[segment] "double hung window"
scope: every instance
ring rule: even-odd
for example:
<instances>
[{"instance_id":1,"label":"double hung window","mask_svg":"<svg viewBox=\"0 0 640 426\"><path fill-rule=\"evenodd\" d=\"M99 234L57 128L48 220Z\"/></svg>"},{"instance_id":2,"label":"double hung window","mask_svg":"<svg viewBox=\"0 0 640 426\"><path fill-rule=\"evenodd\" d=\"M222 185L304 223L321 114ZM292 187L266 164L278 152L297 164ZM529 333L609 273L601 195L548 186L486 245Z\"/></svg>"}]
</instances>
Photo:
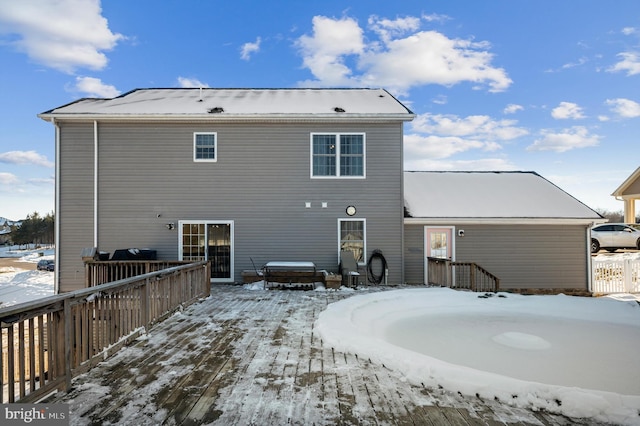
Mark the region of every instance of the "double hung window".
<instances>
[{"instance_id":1,"label":"double hung window","mask_svg":"<svg viewBox=\"0 0 640 426\"><path fill-rule=\"evenodd\" d=\"M334 177L351 178L365 178L365 133L315 133L311 135L311 177L318 178Z\"/></svg>"},{"instance_id":2,"label":"double hung window","mask_svg":"<svg viewBox=\"0 0 640 426\"><path fill-rule=\"evenodd\" d=\"M194 133L194 161L199 162L217 162L217 133Z\"/></svg>"}]
</instances>

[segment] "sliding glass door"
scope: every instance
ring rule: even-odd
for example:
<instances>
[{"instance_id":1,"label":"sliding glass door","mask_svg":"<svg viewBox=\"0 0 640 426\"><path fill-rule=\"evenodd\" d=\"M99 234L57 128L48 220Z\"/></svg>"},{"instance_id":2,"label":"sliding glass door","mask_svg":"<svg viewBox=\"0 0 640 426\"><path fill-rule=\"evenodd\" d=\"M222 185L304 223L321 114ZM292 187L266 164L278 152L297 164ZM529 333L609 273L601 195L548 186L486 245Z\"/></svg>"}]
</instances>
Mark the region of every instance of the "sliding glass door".
<instances>
[{"instance_id":1,"label":"sliding glass door","mask_svg":"<svg viewBox=\"0 0 640 426\"><path fill-rule=\"evenodd\" d=\"M233 281L233 267L234 263L233 254L233 221L180 221L180 245L179 256L180 260L194 261L207 260L211 262L211 281L226 282Z\"/></svg>"}]
</instances>

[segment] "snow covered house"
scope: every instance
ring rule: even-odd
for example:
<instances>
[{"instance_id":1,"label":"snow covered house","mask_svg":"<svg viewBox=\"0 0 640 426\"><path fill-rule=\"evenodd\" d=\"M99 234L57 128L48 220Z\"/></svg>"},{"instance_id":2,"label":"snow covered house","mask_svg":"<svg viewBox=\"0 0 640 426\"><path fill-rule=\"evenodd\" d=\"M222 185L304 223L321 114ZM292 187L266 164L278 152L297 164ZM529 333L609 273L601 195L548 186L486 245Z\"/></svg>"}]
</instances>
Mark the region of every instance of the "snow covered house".
<instances>
[{"instance_id":1,"label":"snow covered house","mask_svg":"<svg viewBox=\"0 0 640 426\"><path fill-rule=\"evenodd\" d=\"M500 278L500 288L504 290L535 293L558 292L577 294L589 292L591 274L590 251L590 225L607 221L602 216L550 182L534 172L404 172L405 226L404 244L405 280L410 283L425 283L428 271L427 257L447 258L457 262L473 262Z\"/></svg>"},{"instance_id":2,"label":"snow covered house","mask_svg":"<svg viewBox=\"0 0 640 426\"><path fill-rule=\"evenodd\" d=\"M270 261L314 262L318 269L336 270L341 249L350 249L361 264L374 249L382 250L389 266L389 282L403 282L402 244L403 226L403 124L415 115L385 90L376 89L138 89L112 99L82 99L38 115L55 126L56 149L57 289L59 293L84 287L84 273L81 252L90 246L109 253L126 248L149 248L157 254L158 259L211 260L213 282L239 282L242 272Z\"/></svg>"}]
</instances>

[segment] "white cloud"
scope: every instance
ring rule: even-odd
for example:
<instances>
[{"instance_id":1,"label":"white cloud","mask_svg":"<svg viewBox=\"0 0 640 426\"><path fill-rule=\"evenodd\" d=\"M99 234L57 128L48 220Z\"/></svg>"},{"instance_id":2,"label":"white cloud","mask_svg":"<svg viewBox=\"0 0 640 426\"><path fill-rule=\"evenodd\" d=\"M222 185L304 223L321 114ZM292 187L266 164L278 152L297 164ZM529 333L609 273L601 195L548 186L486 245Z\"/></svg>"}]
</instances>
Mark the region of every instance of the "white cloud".
<instances>
[{"instance_id":1,"label":"white cloud","mask_svg":"<svg viewBox=\"0 0 640 426\"><path fill-rule=\"evenodd\" d=\"M179 87L184 88L208 88L209 86L208 84L204 83L197 79L193 78L182 77L178 77L178 83Z\"/></svg>"},{"instance_id":2,"label":"white cloud","mask_svg":"<svg viewBox=\"0 0 640 426\"><path fill-rule=\"evenodd\" d=\"M250 59L252 54L260 51L261 39L262 38L258 37L254 43L248 42L242 45L241 49L241 59L245 60L249 60Z\"/></svg>"},{"instance_id":3,"label":"white cloud","mask_svg":"<svg viewBox=\"0 0 640 426\"><path fill-rule=\"evenodd\" d=\"M420 133L435 134L443 136L449 136L472 137L477 139L494 140L511 140L528 134L528 130L516 126L517 121L513 120L494 120L490 117L485 115L476 115L464 117L459 117L455 115L444 115L427 113L417 116L411 124L412 130Z\"/></svg>"},{"instance_id":4,"label":"white cloud","mask_svg":"<svg viewBox=\"0 0 640 426\"><path fill-rule=\"evenodd\" d=\"M295 43L302 53L304 66L308 68L317 79L319 83L330 86L346 86L358 83L351 80L351 70L344 63L344 55L360 55L364 52L363 31L355 20L350 18L345 18L337 20L321 16L314 16L313 21L313 36L302 35Z\"/></svg>"},{"instance_id":5,"label":"white cloud","mask_svg":"<svg viewBox=\"0 0 640 426\"><path fill-rule=\"evenodd\" d=\"M395 37L402 36L408 32L417 31L420 27L420 18L412 17L398 18L394 20L390 20L385 18L380 19L374 15L369 18L368 22L371 29L380 36L380 37L385 44L392 40Z\"/></svg>"},{"instance_id":6,"label":"white cloud","mask_svg":"<svg viewBox=\"0 0 640 426\"><path fill-rule=\"evenodd\" d=\"M628 99L622 98L618 98L616 99L610 99L606 100L606 104L611 106L611 110L615 113L622 117L627 118L631 118L640 117L640 104L634 101Z\"/></svg>"},{"instance_id":7,"label":"white cloud","mask_svg":"<svg viewBox=\"0 0 640 426\"><path fill-rule=\"evenodd\" d=\"M573 149L597 146L601 137L597 135L593 135L589 133L588 129L582 126L574 126L574 127L557 132L546 130L541 131L541 138L535 140L533 144L527 147L527 151L546 151L565 152Z\"/></svg>"},{"instance_id":8,"label":"white cloud","mask_svg":"<svg viewBox=\"0 0 640 426\"><path fill-rule=\"evenodd\" d=\"M120 95L120 91L116 89L113 85L104 84L100 79L91 77L76 77L76 83L74 90L84 93L87 97L110 98Z\"/></svg>"},{"instance_id":9,"label":"white cloud","mask_svg":"<svg viewBox=\"0 0 640 426\"><path fill-rule=\"evenodd\" d=\"M561 102L558 107L554 108L551 112L552 117L556 119L580 119L585 118L581 107L574 103L568 102Z\"/></svg>"},{"instance_id":10,"label":"white cloud","mask_svg":"<svg viewBox=\"0 0 640 426\"><path fill-rule=\"evenodd\" d=\"M405 159L404 169L411 171L425 170L434 171L497 171L516 170L517 168L514 164L503 158L488 158L469 160L416 159Z\"/></svg>"},{"instance_id":11,"label":"white cloud","mask_svg":"<svg viewBox=\"0 0 640 426\"><path fill-rule=\"evenodd\" d=\"M313 19L313 34L299 37L297 44L303 58L303 65L310 70L317 80L304 82L304 85L329 86L357 86L386 87L393 91L403 92L416 85L436 84L451 86L464 81L487 87L490 92L504 91L512 82L503 69L490 66L494 56L488 52L489 43L458 39L451 39L436 31L419 31L419 19L408 17L394 20L380 19L374 16L369 19L370 37L365 37L364 31L355 20L350 18L334 19L316 15ZM355 65L349 66L349 60Z\"/></svg>"},{"instance_id":12,"label":"white cloud","mask_svg":"<svg viewBox=\"0 0 640 426\"><path fill-rule=\"evenodd\" d=\"M17 164L25 164L41 166L46 167L54 167L54 163L50 162L46 157L32 150L30 151L12 151L0 153L0 163Z\"/></svg>"},{"instance_id":13,"label":"white cloud","mask_svg":"<svg viewBox=\"0 0 640 426\"><path fill-rule=\"evenodd\" d=\"M621 30L621 32L625 35L632 35L637 33L638 31L638 29L633 27L626 27Z\"/></svg>"},{"instance_id":14,"label":"white cloud","mask_svg":"<svg viewBox=\"0 0 640 426\"><path fill-rule=\"evenodd\" d=\"M109 29L107 20L103 16L99 0L32 0L26 1L0 0L0 32L8 36L5 42L26 53L31 59L46 66L71 74L78 68L87 68L95 70L103 69L107 63L107 58L104 52L113 49L124 36L113 32ZM19 38L13 39L14 34Z\"/></svg>"},{"instance_id":15,"label":"white cloud","mask_svg":"<svg viewBox=\"0 0 640 426\"><path fill-rule=\"evenodd\" d=\"M409 134L404 137L404 147L407 158L418 159L440 159L447 158L459 153L474 149L481 149L486 146L482 141L452 136L447 137L430 135L431 136L423 136L415 134Z\"/></svg>"},{"instance_id":16,"label":"white cloud","mask_svg":"<svg viewBox=\"0 0 640 426\"><path fill-rule=\"evenodd\" d=\"M504 114L513 114L519 111L525 110L524 109L524 107L520 105L516 104L508 104L503 111Z\"/></svg>"},{"instance_id":17,"label":"white cloud","mask_svg":"<svg viewBox=\"0 0 640 426\"><path fill-rule=\"evenodd\" d=\"M10 173L2 172L0 172L0 185L10 185L18 183L18 178L14 175Z\"/></svg>"},{"instance_id":18,"label":"white cloud","mask_svg":"<svg viewBox=\"0 0 640 426\"><path fill-rule=\"evenodd\" d=\"M616 55L622 58L620 61L607 70L611 72L626 71L628 77L633 75L640 74L640 56L635 52L623 52Z\"/></svg>"}]
</instances>

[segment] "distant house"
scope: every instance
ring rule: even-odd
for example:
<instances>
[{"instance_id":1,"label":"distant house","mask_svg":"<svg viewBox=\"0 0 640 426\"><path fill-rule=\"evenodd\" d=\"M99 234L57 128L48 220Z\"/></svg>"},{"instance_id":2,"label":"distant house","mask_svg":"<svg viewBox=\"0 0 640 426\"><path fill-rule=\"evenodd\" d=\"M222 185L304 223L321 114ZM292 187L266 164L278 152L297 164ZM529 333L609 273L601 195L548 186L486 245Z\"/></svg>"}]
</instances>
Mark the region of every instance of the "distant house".
<instances>
[{"instance_id":1,"label":"distant house","mask_svg":"<svg viewBox=\"0 0 640 426\"><path fill-rule=\"evenodd\" d=\"M56 279L58 291L69 291L85 286L81 251L90 246L111 254L117 249L135 248L155 250L159 259L208 260L213 264L211 282L232 282L241 280L241 272L271 261L313 261L319 269L337 270L340 249L350 249L362 265L373 250L380 249L388 262L390 282L402 282L403 199L402 194L403 124L415 115L385 90L375 89L140 89L112 99L83 99L38 115L55 125L57 169L56 189L57 251Z\"/></svg>"},{"instance_id":2,"label":"distant house","mask_svg":"<svg viewBox=\"0 0 640 426\"><path fill-rule=\"evenodd\" d=\"M635 201L640 199L640 166L610 195L624 201L624 223L636 223L636 208Z\"/></svg>"},{"instance_id":3,"label":"distant house","mask_svg":"<svg viewBox=\"0 0 640 426\"><path fill-rule=\"evenodd\" d=\"M589 291L590 271L590 225L607 221L602 216L534 172L405 172L405 241L404 246L405 280L410 283L424 283L427 272L427 257L441 257L460 262L474 262L500 278L501 289L514 291L540 293L548 292L585 293Z\"/></svg>"}]
</instances>

